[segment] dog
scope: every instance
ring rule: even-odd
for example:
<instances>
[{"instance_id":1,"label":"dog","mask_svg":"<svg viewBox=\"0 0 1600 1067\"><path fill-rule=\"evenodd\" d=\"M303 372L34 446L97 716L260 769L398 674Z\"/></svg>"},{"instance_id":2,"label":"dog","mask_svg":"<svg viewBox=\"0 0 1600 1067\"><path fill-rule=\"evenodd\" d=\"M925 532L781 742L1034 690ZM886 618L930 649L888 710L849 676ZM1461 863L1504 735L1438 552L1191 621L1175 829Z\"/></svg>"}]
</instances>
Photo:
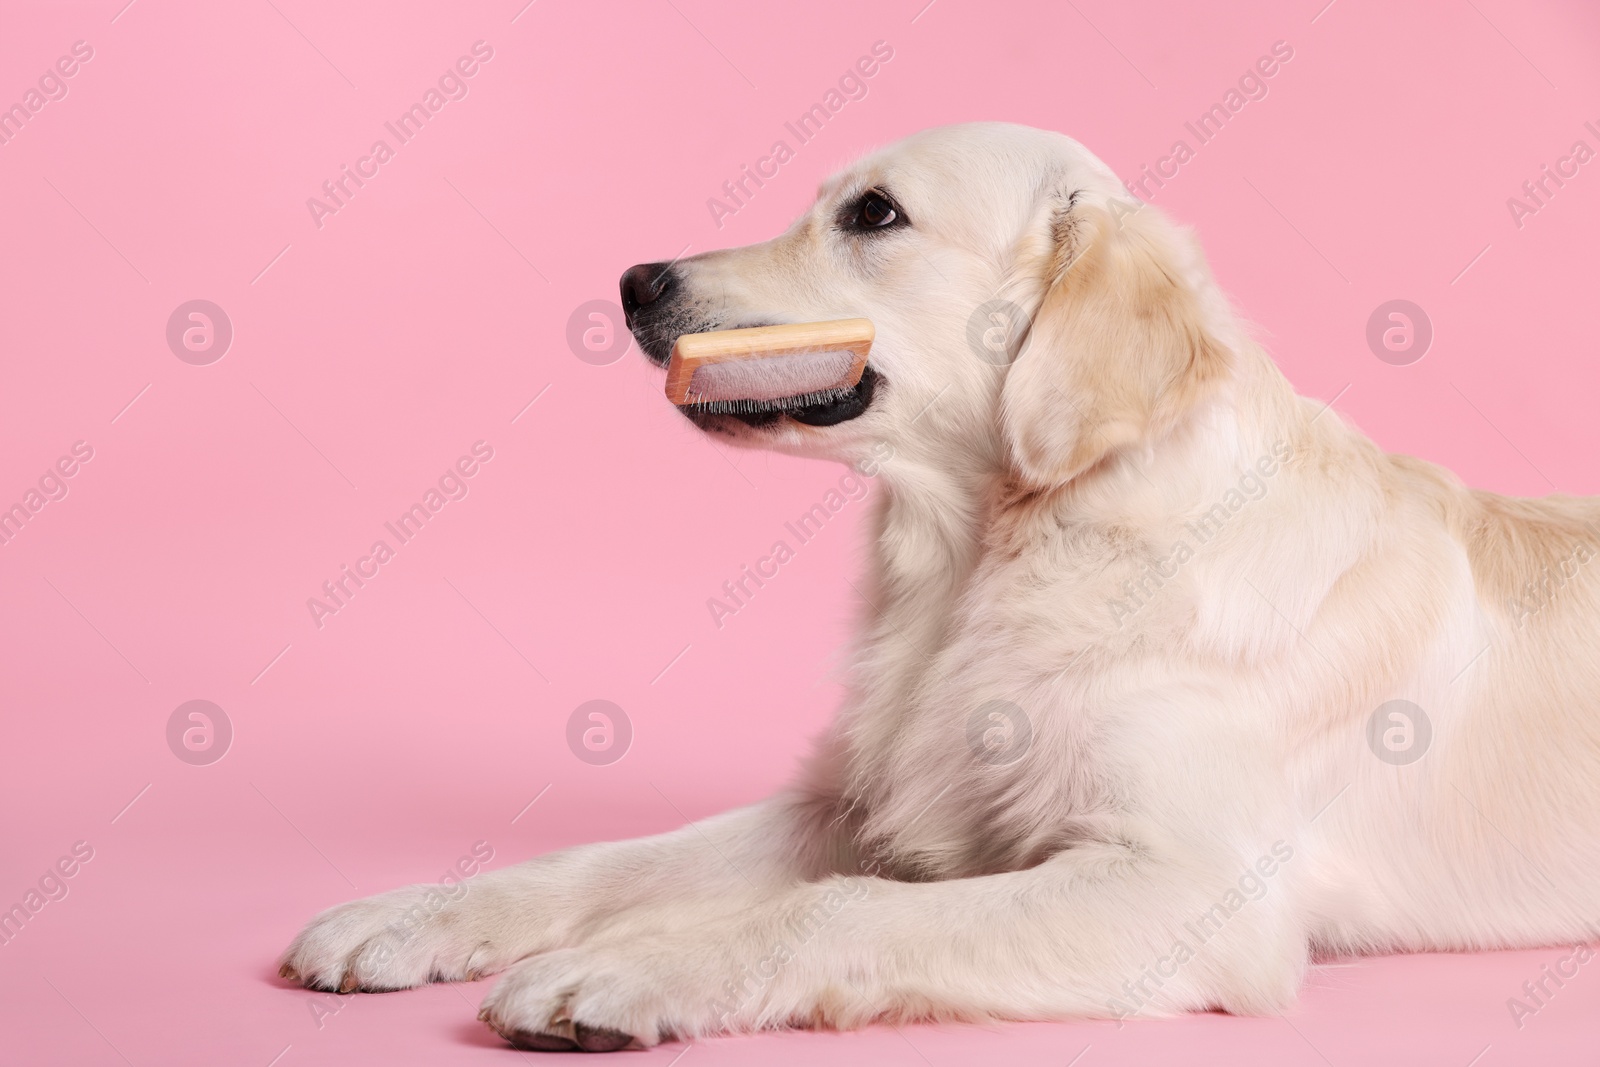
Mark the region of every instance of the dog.
<instances>
[{"instance_id":1,"label":"dog","mask_svg":"<svg viewBox=\"0 0 1600 1067\"><path fill-rule=\"evenodd\" d=\"M705 432L743 446L872 467L877 486L869 571L846 703L792 786L769 800L655 837L579 847L479 876L458 900L422 885L339 906L313 920L283 955L282 975L317 990L390 990L505 971L479 1016L518 1048L610 1050L721 1032L927 1020L1014 1020L1278 1012L1294 999L1309 961L1346 954L1570 945L1595 938L1600 904L1600 583L1582 569L1600 549L1600 501L1579 498L1511 499L1467 488L1442 468L1382 451L1322 403L1300 398L1229 307L1192 235L1128 195L1114 173L1073 139L1021 126L978 124L928 130L873 155L823 184L815 205L784 234L766 243L631 268L620 282L627 321L646 357L662 365L680 333L864 315L877 325L868 371L848 393L808 405L684 412Z\"/></svg>"}]
</instances>

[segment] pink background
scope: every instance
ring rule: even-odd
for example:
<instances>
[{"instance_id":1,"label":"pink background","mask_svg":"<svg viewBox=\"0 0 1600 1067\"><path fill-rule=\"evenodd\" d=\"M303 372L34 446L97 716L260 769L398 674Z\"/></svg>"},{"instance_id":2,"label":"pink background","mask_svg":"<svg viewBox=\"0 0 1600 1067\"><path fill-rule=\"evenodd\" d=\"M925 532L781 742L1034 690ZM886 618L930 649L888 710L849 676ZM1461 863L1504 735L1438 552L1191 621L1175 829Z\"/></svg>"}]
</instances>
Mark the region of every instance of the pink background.
<instances>
[{"instance_id":1,"label":"pink background","mask_svg":"<svg viewBox=\"0 0 1600 1067\"><path fill-rule=\"evenodd\" d=\"M767 238L805 207L819 178L863 151L930 124L1000 118L1070 132L1128 177L1155 160L1278 39L1295 57L1154 199L1202 234L1216 272L1302 393L1328 399L1385 446L1447 463L1474 484L1512 493L1598 492L1593 258L1600 233L1600 160L1517 228L1505 202L1600 120L1600 11L1583 0L1188 4L728 3L721 0L318 4L303 0L98 0L0 4L0 105L19 99L79 39L95 54L0 153L5 252L0 258L0 505L16 501L79 439L95 455L0 553L4 622L0 906L13 904L79 839L95 856L0 954L0 1058L9 1063L302 1065L508 1062L517 1056L472 1019L487 983L350 999L318 1025L311 994L277 980L272 961L302 922L331 903L438 875L482 839L500 865L576 841L657 832L772 791L834 709L866 502L853 503L738 615L715 628L705 602L838 480L840 469L712 445L670 409L637 352L603 367L575 358L567 319L583 301L611 299L628 264ZM1600 975L1586 970L1518 1031L1505 1003L1560 950L1378 959L1316 971L1288 1020L1202 1016L1161 1023L924 1027L702 1041L696 1063L1068 1063L1220 1062L1526 1064L1592 1054ZM480 438L495 459L338 614L316 628L305 603ZM319 230L305 203L480 38L495 51L455 100ZM705 205L880 39L894 59L721 230ZM1371 310L1394 297L1420 303L1436 330L1427 357L1407 367L1380 363L1363 338ZM625 708L635 739L619 763L591 767L567 750L566 717L593 697ZM167 349L167 317L192 298L219 303L236 331L224 359L194 367ZM192 698L220 704L236 734L221 762L189 766L167 748L167 717ZM637 1058L665 1065L684 1050L672 1044Z\"/></svg>"}]
</instances>

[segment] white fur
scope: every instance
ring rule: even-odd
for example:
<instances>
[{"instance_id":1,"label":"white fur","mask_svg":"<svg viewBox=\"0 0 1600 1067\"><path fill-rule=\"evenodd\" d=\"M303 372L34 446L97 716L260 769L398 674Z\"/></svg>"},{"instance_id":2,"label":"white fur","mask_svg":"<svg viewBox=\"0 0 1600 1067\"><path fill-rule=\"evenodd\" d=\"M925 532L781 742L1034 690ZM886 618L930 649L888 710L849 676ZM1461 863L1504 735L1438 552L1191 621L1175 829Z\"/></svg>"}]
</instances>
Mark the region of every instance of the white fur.
<instances>
[{"instance_id":1,"label":"white fur","mask_svg":"<svg viewBox=\"0 0 1600 1067\"><path fill-rule=\"evenodd\" d=\"M508 970L484 1003L484 1019L515 1041L618 1030L639 1044L724 1030L924 1018L1020 1019L1282 1009L1315 954L1537 946L1591 939L1600 911L1600 683L1592 650L1600 615L1595 581L1582 570L1529 611L1507 604L1580 539L1593 544L1600 507L1587 500L1511 501L1463 488L1446 472L1380 451L1321 404L1299 399L1234 317L1193 239L1146 206L1129 215L1115 175L1071 139L1018 127L986 124L929 131L871 157L825 185L815 208L775 241L685 260L677 299L708 311L700 325L872 317L880 392L864 416L835 426L710 424L739 443L848 462L878 460L880 489L850 697L797 784L769 801L653 838L580 847L479 876L457 900L431 908L423 886L343 905L313 920L284 955L284 973L317 988L390 989ZM1145 309L1122 298L1161 285L1179 329L1208 352L1215 378L1190 390L1134 383L1167 349L1144 345ZM997 296L1018 302L1036 322L1027 349L1009 369L978 359L966 336L973 309ZM1368 716L1395 697L1420 704L1433 724L1431 749L1404 767L1379 760L1366 741ZM1033 740L1015 763L981 760L968 743L975 711L997 700L1022 708ZM893 234L850 236L834 228L840 205L870 186L889 189L911 222ZM1264 458L1289 455L1274 468L1203 544L1187 530ZM1096 254L1110 247L1146 265L1102 257L1104 300L1085 296ZM1169 578L1148 575L1181 539L1195 547ZM1160 403L1145 416L1116 404L1142 387Z\"/></svg>"}]
</instances>

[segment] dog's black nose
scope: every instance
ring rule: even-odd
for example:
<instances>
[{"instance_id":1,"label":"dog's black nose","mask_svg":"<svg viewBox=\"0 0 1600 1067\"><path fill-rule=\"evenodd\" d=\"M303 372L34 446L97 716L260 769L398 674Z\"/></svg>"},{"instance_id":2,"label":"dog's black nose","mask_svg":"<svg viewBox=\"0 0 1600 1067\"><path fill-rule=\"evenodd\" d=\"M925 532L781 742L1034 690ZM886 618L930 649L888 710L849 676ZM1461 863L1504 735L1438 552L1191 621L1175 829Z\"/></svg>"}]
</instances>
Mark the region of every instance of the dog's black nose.
<instances>
[{"instance_id":1,"label":"dog's black nose","mask_svg":"<svg viewBox=\"0 0 1600 1067\"><path fill-rule=\"evenodd\" d=\"M631 321L640 309L653 304L673 287L672 264L668 263L635 264L622 275L620 282L621 302L626 317Z\"/></svg>"}]
</instances>

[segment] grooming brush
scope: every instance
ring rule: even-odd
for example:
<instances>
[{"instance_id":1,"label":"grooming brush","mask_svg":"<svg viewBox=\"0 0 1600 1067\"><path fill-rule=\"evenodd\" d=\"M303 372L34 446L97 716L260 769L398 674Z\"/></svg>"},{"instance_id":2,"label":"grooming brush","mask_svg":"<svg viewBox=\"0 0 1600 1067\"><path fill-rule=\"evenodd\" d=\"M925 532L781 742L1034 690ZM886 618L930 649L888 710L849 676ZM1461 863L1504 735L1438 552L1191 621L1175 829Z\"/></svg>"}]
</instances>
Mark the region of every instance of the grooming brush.
<instances>
[{"instance_id":1,"label":"grooming brush","mask_svg":"<svg viewBox=\"0 0 1600 1067\"><path fill-rule=\"evenodd\" d=\"M850 392L862 378L875 332L870 319L851 319L748 328L681 335L674 345L666 379L666 396L674 403L708 413L726 413L793 410L836 401Z\"/></svg>"}]
</instances>

